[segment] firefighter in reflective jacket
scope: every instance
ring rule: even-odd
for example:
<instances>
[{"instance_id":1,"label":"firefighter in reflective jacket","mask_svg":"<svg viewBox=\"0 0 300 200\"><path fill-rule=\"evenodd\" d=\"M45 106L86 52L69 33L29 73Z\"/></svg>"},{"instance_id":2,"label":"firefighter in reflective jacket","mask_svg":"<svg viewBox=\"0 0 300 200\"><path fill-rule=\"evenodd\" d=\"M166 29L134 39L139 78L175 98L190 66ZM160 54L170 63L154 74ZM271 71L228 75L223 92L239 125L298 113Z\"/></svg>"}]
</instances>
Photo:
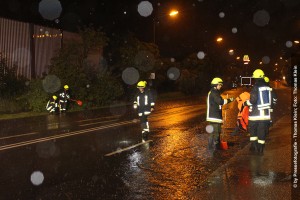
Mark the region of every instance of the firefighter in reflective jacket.
<instances>
[{"instance_id":1,"label":"firefighter in reflective jacket","mask_svg":"<svg viewBox=\"0 0 300 200\"><path fill-rule=\"evenodd\" d=\"M256 69L253 73L253 78L255 79L255 83L250 93L250 99L245 102L244 104L249 107L249 124L248 126L250 134L250 143L251 141L250 151L262 155L264 150L266 134L267 133L268 125L271 119L270 112L272 101L273 92L271 87L265 82L264 77L264 72L260 69Z\"/></svg>"},{"instance_id":2,"label":"firefighter in reflective jacket","mask_svg":"<svg viewBox=\"0 0 300 200\"><path fill-rule=\"evenodd\" d=\"M154 109L154 107L155 103L152 95L150 90L145 90L146 86L146 81L140 81L139 83L138 81L137 87L139 91L135 96L133 105L134 109L137 109L138 115L140 119L141 126L142 132L142 136L143 140L147 138L147 137L150 132L149 126L148 117L150 114Z\"/></svg>"},{"instance_id":3,"label":"firefighter in reflective jacket","mask_svg":"<svg viewBox=\"0 0 300 200\"><path fill-rule=\"evenodd\" d=\"M231 102L235 99L233 98L223 99L220 92L222 85L223 87L223 82L221 78L215 77L211 82L211 89L208 94L207 101L207 110L206 121L208 121L213 128L213 132L210 135L208 144L208 148L212 150L216 149L214 148L220 149L220 142L221 124L223 123L222 114L222 106Z\"/></svg>"},{"instance_id":4,"label":"firefighter in reflective jacket","mask_svg":"<svg viewBox=\"0 0 300 200\"><path fill-rule=\"evenodd\" d=\"M69 91L68 93L69 87L68 85L64 85L64 87L63 92L62 90L59 94L59 104L60 112L66 112L67 108L68 101L70 98Z\"/></svg>"},{"instance_id":5,"label":"firefighter in reflective jacket","mask_svg":"<svg viewBox=\"0 0 300 200\"><path fill-rule=\"evenodd\" d=\"M270 118L271 118L267 126L267 130L266 135L267 137L269 133L269 128L271 127L273 122L272 121L272 115L274 108L274 107L277 103L277 96L275 91L272 87L272 98L271 105L270 114ZM271 87L270 85L270 81L268 77L265 76L264 78L264 82L265 81L267 85Z\"/></svg>"},{"instance_id":6,"label":"firefighter in reflective jacket","mask_svg":"<svg viewBox=\"0 0 300 200\"><path fill-rule=\"evenodd\" d=\"M48 112L49 110L49 113L54 114L57 110L58 109L57 96L53 95L49 100L47 103L46 108Z\"/></svg>"}]
</instances>

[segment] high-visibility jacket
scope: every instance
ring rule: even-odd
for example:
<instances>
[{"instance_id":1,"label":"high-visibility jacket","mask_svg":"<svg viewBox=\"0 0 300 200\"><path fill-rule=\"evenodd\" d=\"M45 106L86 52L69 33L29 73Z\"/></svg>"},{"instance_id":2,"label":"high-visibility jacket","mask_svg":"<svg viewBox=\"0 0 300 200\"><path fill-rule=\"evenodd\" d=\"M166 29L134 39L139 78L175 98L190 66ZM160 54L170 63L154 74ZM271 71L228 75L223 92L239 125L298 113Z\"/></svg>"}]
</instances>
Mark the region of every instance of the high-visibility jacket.
<instances>
[{"instance_id":1,"label":"high-visibility jacket","mask_svg":"<svg viewBox=\"0 0 300 200\"><path fill-rule=\"evenodd\" d=\"M213 87L208 94L207 101L207 106L206 121L210 122L221 123L223 122L222 115L222 105L229 103L228 99L223 99L220 94L220 91Z\"/></svg>"},{"instance_id":2,"label":"high-visibility jacket","mask_svg":"<svg viewBox=\"0 0 300 200\"><path fill-rule=\"evenodd\" d=\"M249 111L249 107L242 104L246 103L244 102L250 99L250 93L248 92L242 92L236 99L236 100L238 104L238 111L239 109L238 116L238 122L242 129L247 130L248 122Z\"/></svg>"},{"instance_id":3,"label":"high-visibility jacket","mask_svg":"<svg viewBox=\"0 0 300 200\"><path fill-rule=\"evenodd\" d=\"M257 80L250 93L250 100L247 100L245 104L249 106L249 118L247 118L251 121L267 121L271 120L270 112L272 103L272 97L273 91L272 93L272 88L265 83L263 79L257 79Z\"/></svg>"},{"instance_id":4,"label":"high-visibility jacket","mask_svg":"<svg viewBox=\"0 0 300 200\"><path fill-rule=\"evenodd\" d=\"M63 103L61 102L67 102L68 100L69 98L70 100L70 95L68 91L66 90L62 90L59 94L59 102Z\"/></svg>"},{"instance_id":5,"label":"high-visibility jacket","mask_svg":"<svg viewBox=\"0 0 300 200\"><path fill-rule=\"evenodd\" d=\"M134 100L133 106L138 109L138 114L139 116L148 115L151 113L151 108L154 108L155 104L153 96L150 90L146 90L143 92L139 92L135 95Z\"/></svg>"},{"instance_id":6,"label":"high-visibility jacket","mask_svg":"<svg viewBox=\"0 0 300 200\"><path fill-rule=\"evenodd\" d=\"M56 100L52 98L47 102L46 109L47 111L51 112L55 112L58 107L58 104Z\"/></svg>"}]
</instances>

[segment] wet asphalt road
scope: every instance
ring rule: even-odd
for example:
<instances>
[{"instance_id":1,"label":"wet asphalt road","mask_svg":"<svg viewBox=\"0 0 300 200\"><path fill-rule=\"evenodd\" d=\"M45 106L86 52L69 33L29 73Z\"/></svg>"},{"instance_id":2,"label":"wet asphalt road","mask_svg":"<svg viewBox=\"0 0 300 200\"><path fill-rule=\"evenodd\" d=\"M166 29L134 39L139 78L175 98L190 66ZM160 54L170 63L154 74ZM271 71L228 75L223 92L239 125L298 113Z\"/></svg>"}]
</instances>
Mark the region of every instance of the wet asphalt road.
<instances>
[{"instance_id":1,"label":"wet asphalt road","mask_svg":"<svg viewBox=\"0 0 300 200\"><path fill-rule=\"evenodd\" d=\"M158 98L156 109L149 118L151 134L149 138L153 142L146 143L126 151L109 156L105 155L141 142L139 122L135 120L136 116L130 106L112 107L106 110L81 112L5 121L0 121L1 129L0 145L1 171L0 199L190 199L197 196L197 191L205 189L206 182L208 175L221 166L239 150L247 144L248 140L246 133L234 137L229 135L236 123L237 105L233 103L225 106L223 114L226 119L224 126L226 142L230 145L228 151L217 151L213 153L207 151L207 145L208 135L205 131L205 115L206 111L205 98L195 97L161 102ZM290 90L282 89L277 90L280 105L290 105ZM278 120L283 113L288 112L285 106L279 106L274 115L274 121ZM229 97L238 95L243 90L232 90L227 92Z\"/></svg>"}]
</instances>

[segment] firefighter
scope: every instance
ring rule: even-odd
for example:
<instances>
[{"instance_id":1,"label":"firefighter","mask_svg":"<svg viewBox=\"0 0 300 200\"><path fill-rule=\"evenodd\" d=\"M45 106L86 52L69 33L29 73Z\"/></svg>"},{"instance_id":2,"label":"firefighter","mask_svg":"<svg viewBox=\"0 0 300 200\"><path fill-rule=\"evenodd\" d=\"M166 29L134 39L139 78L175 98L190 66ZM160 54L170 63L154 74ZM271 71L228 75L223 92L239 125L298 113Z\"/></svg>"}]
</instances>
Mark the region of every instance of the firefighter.
<instances>
[{"instance_id":1,"label":"firefighter","mask_svg":"<svg viewBox=\"0 0 300 200\"><path fill-rule=\"evenodd\" d=\"M155 101L154 103L153 95L152 95L150 90L145 90L146 86L146 81L139 81L137 85L138 91L134 98L134 102L133 105L134 109L137 109L138 115L140 119L141 126L142 132L142 139L143 141L146 140L150 132L149 126L148 117L150 114L154 109Z\"/></svg>"},{"instance_id":2,"label":"firefighter","mask_svg":"<svg viewBox=\"0 0 300 200\"><path fill-rule=\"evenodd\" d=\"M236 99L236 100L238 104L238 112L237 121L237 125L235 129L231 134L233 136L238 135L239 131L239 130L246 131L247 131L248 124L248 120L249 108L248 106L244 106L244 102L250 99L250 93L248 92L242 92Z\"/></svg>"},{"instance_id":3,"label":"firefighter","mask_svg":"<svg viewBox=\"0 0 300 200\"><path fill-rule=\"evenodd\" d=\"M206 119L213 128L213 130L210 134L208 145L209 150L220 149L220 142L221 124L223 123L222 114L222 106L231 102L235 99L234 98L222 99L220 91L223 85L223 82L221 78L215 77L211 82L211 89L208 94L207 101L207 108Z\"/></svg>"},{"instance_id":4,"label":"firefighter","mask_svg":"<svg viewBox=\"0 0 300 200\"><path fill-rule=\"evenodd\" d=\"M46 108L47 112L48 110L50 114L54 114L58 111L58 107L57 96L53 95L49 100L47 103Z\"/></svg>"},{"instance_id":5,"label":"firefighter","mask_svg":"<svg viewBox=\"0 0 300 200\"><path fill-rule=\"evenodd\" d=\"M244 105L249 107L249 116L248 118L249 122L248 126L250 134L250 143L251 141L250 151L256 154L263 155L264 148L265 144L265 140L269 122L271 121L270 113L272 97L272 87L268 86L264 79L265 75L261 69L256 69L253 73L252 77L255 79L255 83L250 93L250 100L245 101Z\"/></svg>"},{"instance_id":6,"label":"firefighter","mask_svg":"<svg viewBox=\"0 0 300 200\"><path fill-rule=\"evenodd\" d=\"M272 121L272 115L274 108L274 107L277 103L277 96L274 89L272 87L272 92L273 92L271 104L270 115L271 120L269 122L267 126L267 130L266 135L267 137L269 133L269 128L271 127L273 122ZM264 78L264 82L265 81L267 85L271 87L270 85L270 81L268 77L266 75Z\"/></svg>"},{"instance_id":7,"label":"firefighter","mask_svg":"<svg viewBox=\"0 0 300 200\"><path fill-rule=\"evenodd\" d=\"M68 85L64 85L64 89L59 93L59 104L60 112L66 112L68 103L69 98L70 100L70 95L68 89L69 91L69 87Z\"/></svg>"}]
</instances>

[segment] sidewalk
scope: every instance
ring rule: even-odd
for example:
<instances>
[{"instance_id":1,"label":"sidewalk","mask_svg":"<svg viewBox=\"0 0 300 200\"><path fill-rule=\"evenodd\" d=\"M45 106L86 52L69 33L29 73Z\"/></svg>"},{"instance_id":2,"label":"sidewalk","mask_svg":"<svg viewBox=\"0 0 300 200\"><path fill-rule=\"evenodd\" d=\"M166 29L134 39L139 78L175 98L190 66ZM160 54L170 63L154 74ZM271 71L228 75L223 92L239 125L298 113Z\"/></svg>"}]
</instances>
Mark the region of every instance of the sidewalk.
<instances>
[{"instance_id":1,"label":"sidewalk","mask_svg":"<svg viewBox=\"0 0 300 200\"><path fill-rule=\"evenodd\" d=\"M236 200L234 199L248 200L273 199L271 200L284 199L291 199L291 148L291 117L286 115L279 120L270 130L270 134L267 139L264 154L264 156L250 155L249 150L249 143L224 165L213 172L208 179L207 185L204 187L200 193L205 192L200 196L204 199L225 199Z\"/></svg>"}]
</instances>

